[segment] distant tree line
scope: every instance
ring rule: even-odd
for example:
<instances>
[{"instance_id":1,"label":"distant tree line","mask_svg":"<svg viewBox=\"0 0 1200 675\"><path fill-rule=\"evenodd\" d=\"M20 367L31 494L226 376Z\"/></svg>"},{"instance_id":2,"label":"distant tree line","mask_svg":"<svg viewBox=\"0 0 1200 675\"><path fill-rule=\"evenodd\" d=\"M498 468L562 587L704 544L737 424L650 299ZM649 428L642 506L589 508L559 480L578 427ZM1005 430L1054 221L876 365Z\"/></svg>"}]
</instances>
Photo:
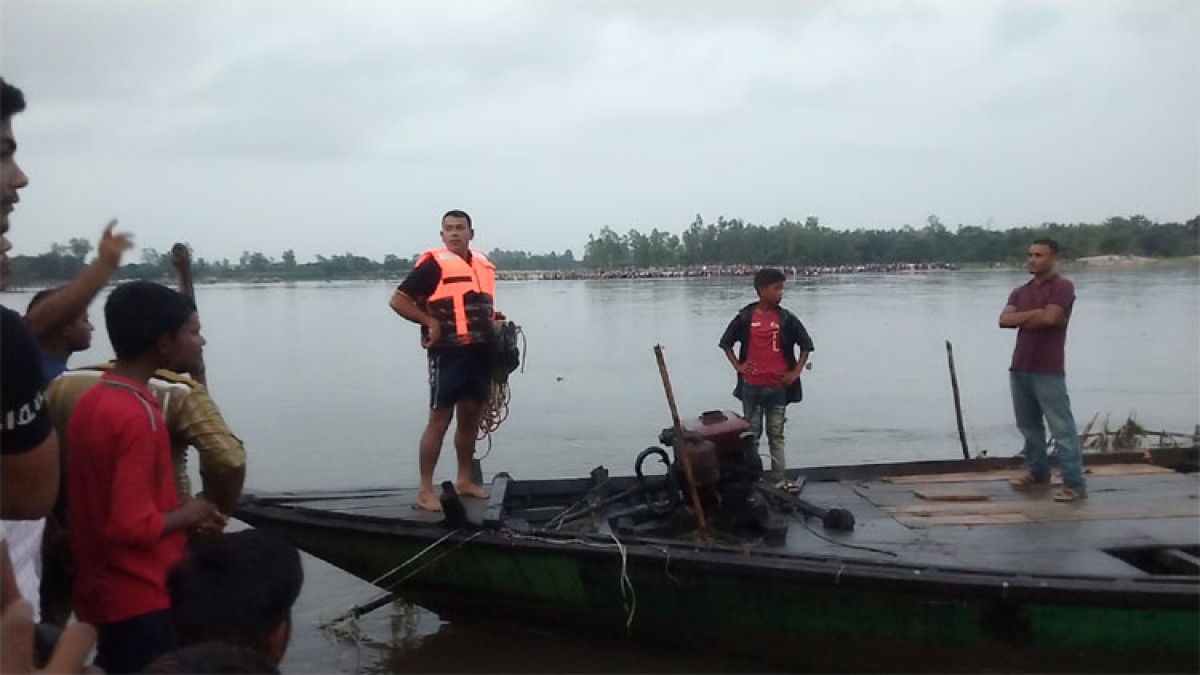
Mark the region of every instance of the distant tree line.
<instances>
[{"instance_id":1,"label":"distant tree line","mask_svg":"<svg viewBox=\"0 0 1200 675\"><path fill-rule=\"evenodd\" d=\"M288 248L277 258L258 252L244 251L237 260L195 257L192 264L193 278L197 281L269 281L397 278L410 271L418 256L403 258L387 253L381 262L347 252L339 255L317 255L314 261L302 263L297 261L294 250ZM71 239L68 244L52 244L50 251L36 256L19 255L11 259L12 285L49 285L70 280L82 270L93 247L87 239ZM571 250L541 254L495 249L486 255L502 270L569 270L578 268L579 264ZM170 252L145 247L136 262L126 262L113 275L114 280L135 279L167 279L174 275Z\"/></svg>"},{"instance_id":2,"label":"distant tree line","mask_svg":"<svg viewBox=\"0 0 1200 675\"><path fill-rule=\"evenodd\" d=\"M1200 215L1182 223L1158 223L1141 216L1111 218L1099 224L1046 223L1040 226L992 230L976 226L957 226L952 232L933 214L920 229L908 225L892 230L839 230L821 225L817 217L807 217L803 222L784 219L771 228L721 216L715 223L705 223L700 215L679 235L655 229L646 235L633 228L623 235L606 226L588 237L582 261L570 250L543 254L495 249L486 255L503 271L641 268L710 264L723 265L855 265L912 262L997 263L1022 261L1028 242L1044 235L1059 240L1064 258L1077 258L1104 254L1170 257L1200 254ZM314 261L299 263L292 248L275 258L260 252L244 251L237 260L197 257L192 264L195 280L311 280L396 278L410 271L417 256L404 258L388 253L381 262L350 253L317 256ZM75 238L64 244L53 244L48 252L33 256L14 256L10 263L15 285L47 285L71 279L82 269L93 246L87 239ZM137 262L127 262L114 274L115 279L168 278L173 274L169 253L146 247Z\"/></svg>"},{"instance_id":3,"label":"distant tree line","mask_svg":"<svg viewBox=\"0 0 1200 675\"><path fill-rule=\"evenodd\" d=\"M1073 258L1110 254L1161 257L1196 255L1200 250L1200 215L1184 223L1158 223L1141 216L1111 218L1099 224L1070 224L1046 223L1040 226L996 230L960 225L951 231L933 214L920 229L908 225L892 230L840 230L820 225L818 217L809 217L802 222L784 219L771 228L735 219L718 218L715 223L705 223L699 214L688 228L678 235L654 229L647 235L635 229L622 236L607 226L589 237L584 249L583 266L590 269L665 267L710 264L791 265L850 265L912 262L996 263L1022 261L1029 242L1038 237L1052 237L1060 243L1062 257Z\"/></svg>"}]
</instances>

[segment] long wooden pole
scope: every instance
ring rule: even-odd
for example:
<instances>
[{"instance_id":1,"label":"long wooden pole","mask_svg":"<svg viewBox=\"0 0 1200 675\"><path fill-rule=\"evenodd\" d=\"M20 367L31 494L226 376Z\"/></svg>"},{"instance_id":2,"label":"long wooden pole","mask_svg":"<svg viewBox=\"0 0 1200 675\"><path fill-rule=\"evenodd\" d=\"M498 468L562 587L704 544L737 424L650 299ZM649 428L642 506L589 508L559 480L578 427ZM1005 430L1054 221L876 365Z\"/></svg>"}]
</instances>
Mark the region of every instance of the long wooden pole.
<instances>
[{"instance_id":1,"label":"long wooden pole","mask_svg":"<svg viewBox=\"0 0 1200 675\"><path fill-rule=\"evenodd\" d=\"M952 386L958 432L963 455L964 459L970 459L965 433L962 409L960 399L959 387L956 372L951 342L947 339L945 343L948 357L949 369Z\"/></svg>"},{"instance_id":2,"label":"long wooden pole","mask_svg":"<svg viewBox=\"0 0 1200 675\"><path fill-rule=\"evenodd\" d=\"M172 248L172 263L176 273L177 284L179 292L189 298L195 304L194 286L191 273L191 261L190 252L187 246L181 243L175 243ZM206 368L201 355L195 367L196 371L188 374L194 379L207 387L206 378Z\"/></svg>"},{"instance_id":3,"label":"long wooden pole","mask_svg":"<svg viewBox=\"0 0 1200 675\"><path fill-rule=\"evenodd\" d=\"M677 463L681 463L688 483L690 499L703 535L707 536L708 530L705 515L700 503L686 446L687 442L683 433L682 426L678 413L674 396L661 345L655 345L654 350L673 422L673 446Z\"/></svg>"}]
</instances>

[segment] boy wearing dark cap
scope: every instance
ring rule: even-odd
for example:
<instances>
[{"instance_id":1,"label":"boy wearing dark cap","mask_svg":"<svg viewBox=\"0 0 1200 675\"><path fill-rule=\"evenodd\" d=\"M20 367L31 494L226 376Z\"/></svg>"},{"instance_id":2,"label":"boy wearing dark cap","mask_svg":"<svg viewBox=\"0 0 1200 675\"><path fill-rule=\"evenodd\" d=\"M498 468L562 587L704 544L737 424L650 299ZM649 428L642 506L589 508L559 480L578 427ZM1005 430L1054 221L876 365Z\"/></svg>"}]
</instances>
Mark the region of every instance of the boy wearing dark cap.
<instances>
[{"instance_id":1,"label":"boy wearing dark cap","mask_svg":"<svg viewBox=\"0 0 1200 675\"><path fill-rule=\"evenodd\" d=\"M175 646L165 579L169 568L183 556L189 529L222 529L226 518L208 501L196 498L181 503L174 486L169 438L160 409L146 386L154 371L177 362L182 355L200 351L204 344L195 310L184 296L160 284L136 280L116 287L105 304L105 321L116 357L115 366L78 400L69 423L66 443L68 525L77 573L73 596L75 612L80 619L96 626L98 634L97 664L107 672L136 672Z\"/></svg>"}]
</instances>

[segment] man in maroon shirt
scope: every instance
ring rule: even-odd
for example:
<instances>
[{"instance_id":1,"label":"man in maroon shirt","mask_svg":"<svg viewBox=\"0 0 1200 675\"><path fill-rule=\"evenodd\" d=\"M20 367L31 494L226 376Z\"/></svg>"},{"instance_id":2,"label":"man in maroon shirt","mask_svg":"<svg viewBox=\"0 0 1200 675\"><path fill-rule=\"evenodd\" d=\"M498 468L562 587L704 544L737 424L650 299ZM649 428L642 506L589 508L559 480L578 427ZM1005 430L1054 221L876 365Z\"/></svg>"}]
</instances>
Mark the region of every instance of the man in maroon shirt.
<instances>
[{"instance_id":1,"label":"man in maroon shirt","mask_svg":"<svg viewBox=\"0 0 1200 675\"><path fill-rule=\"evenodd\" d=\"M1057 501L1070 502L1087 498L1086 484L1083 474L1080 442L1071 410L1065 382L1064 354L1067 328L1075 298L1073 283L1056 273L1058 245L1053 239L1036 239L1028 248L1027 267L1034 279L1012 291L999 319L999 327L1019 329L1010 369L1010 384L1017 426L1024 437L1024 453L1027 473L1011 481L1012 488L1021 490L1049 486L1050 468L1047 461L1045 427L1048 426L1057 447L1064 488L1054 496Z\"/></svg>"},{"instance_id":2,"label":"man in maroon shirt","mask_svg":"<svg viewBox=\"0 0 1200 675\"><path fill-rule=\"evenodd\" d=\"M147 387L153 373L180 360L181 355L198 353L204 345L196 312L188 300L172 289L146 281L126 282L112 291L105 305L106 326L117 358L114 367L77 401L67 431L67 497L69 532L77 570L73 606L79 618L98 627L97 664L107 672L135 672L175 646L165 579L169 568L183 556L189 529L221 529L226 519L205 499L190 499L181 504L174 485L168 434L159 407Z\"/></svg>"}]
</instances>

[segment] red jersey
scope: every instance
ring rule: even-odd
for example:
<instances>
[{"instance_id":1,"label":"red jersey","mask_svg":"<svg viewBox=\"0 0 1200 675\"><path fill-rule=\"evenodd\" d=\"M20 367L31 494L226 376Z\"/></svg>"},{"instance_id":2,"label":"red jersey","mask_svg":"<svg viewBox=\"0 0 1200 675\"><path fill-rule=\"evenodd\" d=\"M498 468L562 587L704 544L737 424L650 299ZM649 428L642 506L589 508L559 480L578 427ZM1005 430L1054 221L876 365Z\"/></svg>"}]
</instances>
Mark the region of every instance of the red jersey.
<instances>
[{"instance_id":1,"label":"red jersey","mask_svg":"<svg viewBox=\"0 0 1200 675\"><path fill-rule=\"evenodd\" d=\"M98 384L82 395L73 409L67 432L67 484L69 531L77 574L73 598L75 611L81 621L96 624L111 623L170 607L165 581L169 567L182 557L187 542L184 530L164 532L164 514L179 507L173 476L169 439L161 412L153 396L141 385L106 372Z\"/></svg>"},{"instance_id":2,"label":"red jersey","mask_svg":"<svg viewBox=\"0 0 1200 675\"><path fill-rule=\"evenodd\" d=\"M753 372L744 375L743 379L746 384L761 387L776 388L784 386L779 377L788 370L780 345L780 323L778 311L761 312L756 309L751 315L746 363L753 366Z\"/></svg>"}]
</instances>

